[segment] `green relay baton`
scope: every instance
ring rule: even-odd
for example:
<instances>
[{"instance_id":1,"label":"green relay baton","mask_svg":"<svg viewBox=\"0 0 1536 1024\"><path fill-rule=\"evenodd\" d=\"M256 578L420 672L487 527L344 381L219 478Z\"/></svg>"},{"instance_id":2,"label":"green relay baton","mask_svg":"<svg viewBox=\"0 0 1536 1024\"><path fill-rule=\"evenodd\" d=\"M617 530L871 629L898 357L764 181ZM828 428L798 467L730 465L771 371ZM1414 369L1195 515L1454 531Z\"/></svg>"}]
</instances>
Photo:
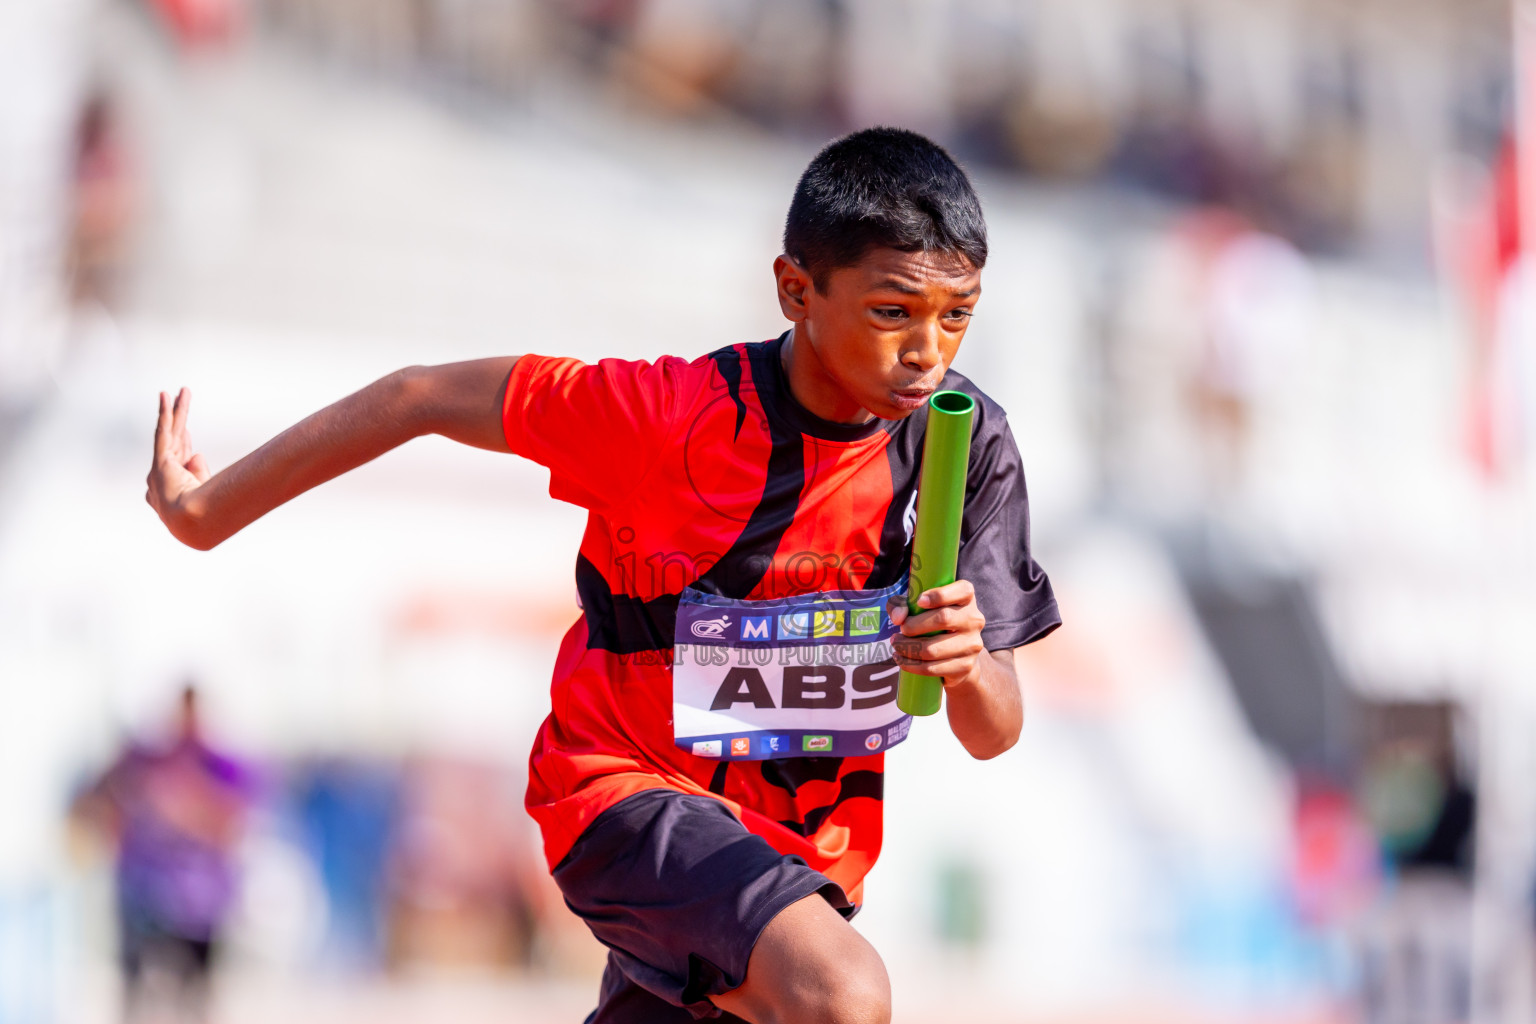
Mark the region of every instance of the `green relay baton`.
<instances>
[{"instance_id":1,"label":"green relay baton","mask_svg":"<svg viewBox=\"0 0 1536 1024\"><path fill-rule=\"evenodd\" d=\"M909 613L918 614L917 598L925 591L955 582L956 576L975 400L961 391L940 391L931 396L928 405L928 418L917 497L916 521L907 600ZM897 703L899 710L915 716L933 715L941 708L943 685L938 677L917 675L903 670L899 676Z\"/></svg>"}]
</instances>

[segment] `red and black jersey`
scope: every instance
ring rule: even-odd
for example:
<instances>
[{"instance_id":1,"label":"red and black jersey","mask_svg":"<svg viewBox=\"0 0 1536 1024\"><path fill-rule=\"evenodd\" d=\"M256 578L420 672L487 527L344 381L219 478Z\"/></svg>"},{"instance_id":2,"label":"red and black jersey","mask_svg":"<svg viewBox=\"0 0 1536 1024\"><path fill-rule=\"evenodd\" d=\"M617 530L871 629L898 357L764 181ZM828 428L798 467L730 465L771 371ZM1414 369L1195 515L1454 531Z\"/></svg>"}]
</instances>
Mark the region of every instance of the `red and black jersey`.
<instances>
[{"instance_id":1,"label":"red and black jersey","mask_svg":"<svg viewBox=\"0 0 1536 1024\"><path fill-rule=\"evenodd\" d=\"M731 346L691 361L669 356L652 363L608 359L589 365L570 358L523 356L511 372L502 413L510 450L550 468L550 495L590 510L575 572L583 616L564 637L553 676L551 713L538 733L530 762L527 808L540 825L552 869L597 814L635 792L658 786L716 797L780 852L801 856L859 900L862 880L880 851L883 753L844 758L802 757L726 762L696 756L673 744L671 662L679 596L685 587L732 598L765 599L839 590L871 590L897 584L907 571L926 408L902 420L853 425L822 421L792 398L780 361L781 339ZM941 385L977 399L958 573L976 588L988 650L1018 647L1048 633L1061 622L1049 581L1030 554L1028 505L1022 464L1003 410L953 370Z\"/></svg>"}]
</instances>

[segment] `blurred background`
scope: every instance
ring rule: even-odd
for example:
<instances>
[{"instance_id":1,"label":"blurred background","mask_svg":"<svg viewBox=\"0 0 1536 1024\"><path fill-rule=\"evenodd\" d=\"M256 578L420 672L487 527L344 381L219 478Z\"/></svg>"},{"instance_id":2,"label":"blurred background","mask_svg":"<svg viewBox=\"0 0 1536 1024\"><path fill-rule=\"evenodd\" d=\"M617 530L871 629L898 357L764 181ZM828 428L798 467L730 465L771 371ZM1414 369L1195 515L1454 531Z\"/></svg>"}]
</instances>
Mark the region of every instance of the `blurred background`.
<instances>
[{"instance_id":1,"label":"blurred background","mask_svg":"<svg viewBox=\"0 0 1536 1024\"><path fill-rule=\"evenodd\" d=\"M426 438L298 501L207 555L178 547L142 502L157 390L192 387L194 440L218 468L308 412L400 365L527 351L595 358L695 354L781 332L769 269L797 173L830 136L875 122L912 126L947 143L975 174L993 234L985 297L958 365L1007 407L1030 474L1036 553L1055 581L1067 625L1024 658L1028 725L1016 750L980 765L935 721L888 760L886 847L857 924L891 964L898 1022L1428 1024L1536 1020L1536 337L1520 242L1535 226L1534 159L1514 128L1536 114L1522 96L1518 39L1536 40L1521 0L224 0L9 0L0 7L0 1023L579 1021L594 1004L602 951L559 902L520 801L557 639L577 614L571 571L583 514L548 499L539 467Z\"/></svg>"}]
</instances>

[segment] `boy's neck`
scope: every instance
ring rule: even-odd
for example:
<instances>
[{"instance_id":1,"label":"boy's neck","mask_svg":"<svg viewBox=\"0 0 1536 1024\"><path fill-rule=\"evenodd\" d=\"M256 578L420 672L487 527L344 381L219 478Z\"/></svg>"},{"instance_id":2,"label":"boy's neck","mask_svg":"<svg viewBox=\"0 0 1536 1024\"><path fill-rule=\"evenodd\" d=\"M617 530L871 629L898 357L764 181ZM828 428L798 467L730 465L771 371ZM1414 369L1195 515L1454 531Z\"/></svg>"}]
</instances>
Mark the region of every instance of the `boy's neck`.
<instances>
[{"instance_id":1,"label":"boy's neck","mask_svg":"<svg viewBox=\"0 0 1536 1024\"><path fill-rule=\"evenodd\" d=\"M851 398L848 394L827 371L812 346L799 337L800 324L790 331L780 349L780 360L793 398L805 409L821 419L831 422L857 425L867 423L876 417Z\"/></svg>"}]
</instances>

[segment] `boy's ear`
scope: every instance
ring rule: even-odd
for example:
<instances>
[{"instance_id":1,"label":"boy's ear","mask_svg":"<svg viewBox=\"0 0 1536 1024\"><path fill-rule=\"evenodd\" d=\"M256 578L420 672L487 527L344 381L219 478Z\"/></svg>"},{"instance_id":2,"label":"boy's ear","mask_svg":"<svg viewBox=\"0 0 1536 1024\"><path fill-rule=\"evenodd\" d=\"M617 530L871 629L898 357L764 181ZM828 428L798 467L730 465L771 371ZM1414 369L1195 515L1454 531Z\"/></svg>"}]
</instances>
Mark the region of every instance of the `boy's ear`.
<instances>
[{"instance_id":1,"label":"boy's ear","mask_svg":"<svg viewBox=\"0 0 1536 1024\"><path fill-rule=\"evenodd\" d=\"M775 258L774 267L779 302L784 316L792 322L798 323L806 320L808 295L813 286L810 277L797 262L784 253Z\"/></svg>"}]
</instances>

